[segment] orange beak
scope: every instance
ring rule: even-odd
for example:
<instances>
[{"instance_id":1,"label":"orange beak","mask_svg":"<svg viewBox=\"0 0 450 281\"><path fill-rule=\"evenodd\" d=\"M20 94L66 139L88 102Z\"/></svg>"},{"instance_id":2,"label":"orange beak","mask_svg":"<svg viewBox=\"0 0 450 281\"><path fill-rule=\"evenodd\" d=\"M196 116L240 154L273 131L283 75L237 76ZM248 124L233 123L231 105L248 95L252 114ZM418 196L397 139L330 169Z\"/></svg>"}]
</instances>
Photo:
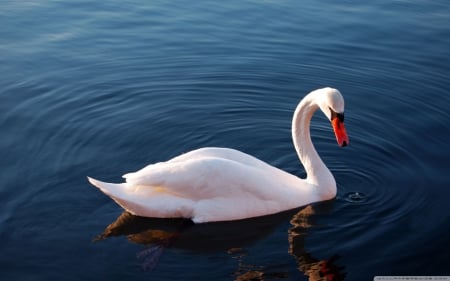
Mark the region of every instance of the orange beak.
<instances>
[{"instance_id":1,"label":"orange beak","mask_svg":"<svg viewBox=\"0 0 450 281\"><path fill-rule=\"evenodd\" d=\"M343 147L349 144L349 140L343 121L342 121L338 118L333 118L332 122L331 120L332 125L336 138L337 142L339 146Z\"/></svg>"}]
</instances>

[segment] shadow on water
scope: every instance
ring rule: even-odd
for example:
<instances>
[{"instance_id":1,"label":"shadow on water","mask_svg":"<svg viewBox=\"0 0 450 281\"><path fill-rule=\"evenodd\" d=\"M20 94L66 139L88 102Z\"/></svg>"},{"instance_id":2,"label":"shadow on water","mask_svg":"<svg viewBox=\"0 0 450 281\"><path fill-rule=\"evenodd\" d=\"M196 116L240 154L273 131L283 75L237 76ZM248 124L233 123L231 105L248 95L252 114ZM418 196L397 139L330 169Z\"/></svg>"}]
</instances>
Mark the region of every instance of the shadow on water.
<instances>
[{"instance_id":1,"label":"shadow on water","mask_svg":"<svg viewBox=\"0 0 450 281\"><path fill-rule=\"evenodd\" d=\"M264 268L248 265L242 262L242 257L247 255L245 249L273 232L275 228L289 220L291 227L287 230L289 246L289 254L295 258L298 270L308 277L308 280L344 280L346 274L343 266L335 265L340 256L336 255L324 260L316 258L305 249L305 239L308 235L309 229L314 226L310 219L317 213L329 213L332 203L327 202L272 215L235 221L195 224L189 219L165 219L140 217L124 212L99 235L94 239L96 241L119 236L126 236L129 241L140 244L145 245L145 249L136 254L143 270L150 271L154 269L165 249L172 248L186 250L199 253L224 252L239 260L238 268L235 272L236 280L261 280L287 278L289 272L265 272Z\"/></svg>"}]
</instances>

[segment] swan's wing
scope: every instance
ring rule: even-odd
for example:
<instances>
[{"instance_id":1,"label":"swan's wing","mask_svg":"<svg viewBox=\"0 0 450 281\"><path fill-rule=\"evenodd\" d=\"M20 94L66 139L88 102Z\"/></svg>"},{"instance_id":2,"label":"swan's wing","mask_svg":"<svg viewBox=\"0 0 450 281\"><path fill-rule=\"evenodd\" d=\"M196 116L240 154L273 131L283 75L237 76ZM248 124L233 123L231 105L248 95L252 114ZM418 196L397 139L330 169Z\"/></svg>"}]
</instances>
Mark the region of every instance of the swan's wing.
<instances>
[{"instance_id":1,"label":"swan's wing","mask_svg":"<svg viewBox=\"0 0 450 281\"><path fill-rule=\"evenodd\" d=\"M214 158L226 159L253 167L261 168L262 169L273 168L273 167L257 158L253 156L235 149L215 147L205 147L203 148L197 149L175 157L168 161L173 163L176 162L182 162L195 159Z\"/></svg>"},{"instance_id":2,"label":"swan's wing","mask_svg":"<svg viewBox=\"0 0 450 281\"><path fill-rule=\"evenodd\" d=\"M137 172L124 175L126 181L129 186L133 186L138 190L149 189L158 189L160 192L169 193L179 197L195 200L209 199L219 197L241 197L250 196L265 199L270 199L277 191L270 188L277 184L278 179L271 174L267 174L265 170L260 169L234 161L228 159L208 157L210 158L197 158L184 161L158 163L153 165L150 165Z\"/></svg>"},{"instance_id":3,"label":"swan's wing","mask_svg":"<svg viewBox=\"0 0 450 281\"><path fill-rule=\"evenodd\" d=\"M313 201L310 191L299 178L282 171L246 154L238 152L230 155L229 151L225 151L228 158L214 156L224 156L220 149L211 151L198 151L185 157L180 156L169 161L150 165L136 172L124 175L128 191L134 203L138 202L146 208L140 214L146 216L173 217L179 216L191 218L196 222L231 220L263 215L277 212L300 206L302 202L306 204Z\"/></svg>"},{"instance_id":4,"label":"swan's wing","mask_svg":"<svg viewBox=\"0 0 450 281\"><path fill-rule=\"evenodd\" d=\"M291 175L243 153L227 150L213 149L209 151L198 151L185 157L150 165L136 172L123 175L127 182L119 184L106 183L91 179L90 182L99 188L125 209L136 215L161 218L176 217L190 218L197 223L211 221L220 221L240 219L270 214L293 208L316 201L315 189L308 187L307 183ZM229 158L218 157L224 155Z\"/></svg>"}]
</instances>

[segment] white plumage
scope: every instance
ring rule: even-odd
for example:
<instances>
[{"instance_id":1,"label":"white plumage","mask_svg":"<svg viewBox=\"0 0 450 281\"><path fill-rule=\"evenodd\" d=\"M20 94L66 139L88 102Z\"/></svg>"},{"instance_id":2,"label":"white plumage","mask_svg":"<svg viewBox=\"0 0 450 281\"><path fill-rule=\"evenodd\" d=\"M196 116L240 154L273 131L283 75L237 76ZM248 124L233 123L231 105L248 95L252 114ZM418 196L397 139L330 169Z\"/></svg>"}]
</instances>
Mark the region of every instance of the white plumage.
<instances>
[{"instance_id":1,"label":"white plumage","mask_svg":"<svg viewBox=\"0 0 450 281\"><path fill-rule=\"evenodd\" d=\"M336 185L333 177L316 153L309 136L309 121L314 111L320 106L331 121L334 112L342 113L344 106L342 97L336 89L324 88L310 93L299 104L294 115L293 126L293 138L296 149L308 175L306 179L301 179L242 152L233 149L208 147L199 149L183 154L168 161L149 165L138 171L124 175L125 183L113 184L88 178L91 183L109 196L121 206L132 214L149 217L170 218L177 217L190 218L196 223L235 220L271 214L305 205L310 203L333 198L336 193ZM339 123L345 134L345 139L338 139L339 145L346 145L348 141L343 123Z\"/></svg>"}]
</instances>

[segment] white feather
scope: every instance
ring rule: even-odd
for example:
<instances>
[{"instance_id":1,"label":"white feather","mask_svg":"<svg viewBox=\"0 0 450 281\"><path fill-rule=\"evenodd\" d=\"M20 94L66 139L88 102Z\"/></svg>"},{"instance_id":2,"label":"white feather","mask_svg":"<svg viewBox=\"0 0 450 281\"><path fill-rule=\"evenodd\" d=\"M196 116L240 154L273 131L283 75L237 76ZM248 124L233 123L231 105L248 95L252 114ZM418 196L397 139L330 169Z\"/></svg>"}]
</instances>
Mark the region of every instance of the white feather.
<instances>
[{"instance_id":1,"label":"white feather","mask_svg":"<svg viewBox=\"0 0 450 281\"><path fill-rule=\"evenodd\" d=\"M97 187L125 209L136 215L162 218L179 217L190 218L196 223L215 221L235 220L275 213L305 205L314 202L334 198L336 190L334 178L318 156L309 138L309 121L314 111L319 107L327 107L319 102L333 100L332 108L343 107L343 100L337 90L326 88L309 93L299 105L294 116L293 127L294 144L308 174L307 179L301 179L272 166L254 157L234 149L210 147L198 149L179 156L168 161L149 165L138 171L124 175L125 183L115 184L103 182L88 177L90 183ZM330 99L323 99L323 95L337 95Z\"/></svg>"}]
</instances>

